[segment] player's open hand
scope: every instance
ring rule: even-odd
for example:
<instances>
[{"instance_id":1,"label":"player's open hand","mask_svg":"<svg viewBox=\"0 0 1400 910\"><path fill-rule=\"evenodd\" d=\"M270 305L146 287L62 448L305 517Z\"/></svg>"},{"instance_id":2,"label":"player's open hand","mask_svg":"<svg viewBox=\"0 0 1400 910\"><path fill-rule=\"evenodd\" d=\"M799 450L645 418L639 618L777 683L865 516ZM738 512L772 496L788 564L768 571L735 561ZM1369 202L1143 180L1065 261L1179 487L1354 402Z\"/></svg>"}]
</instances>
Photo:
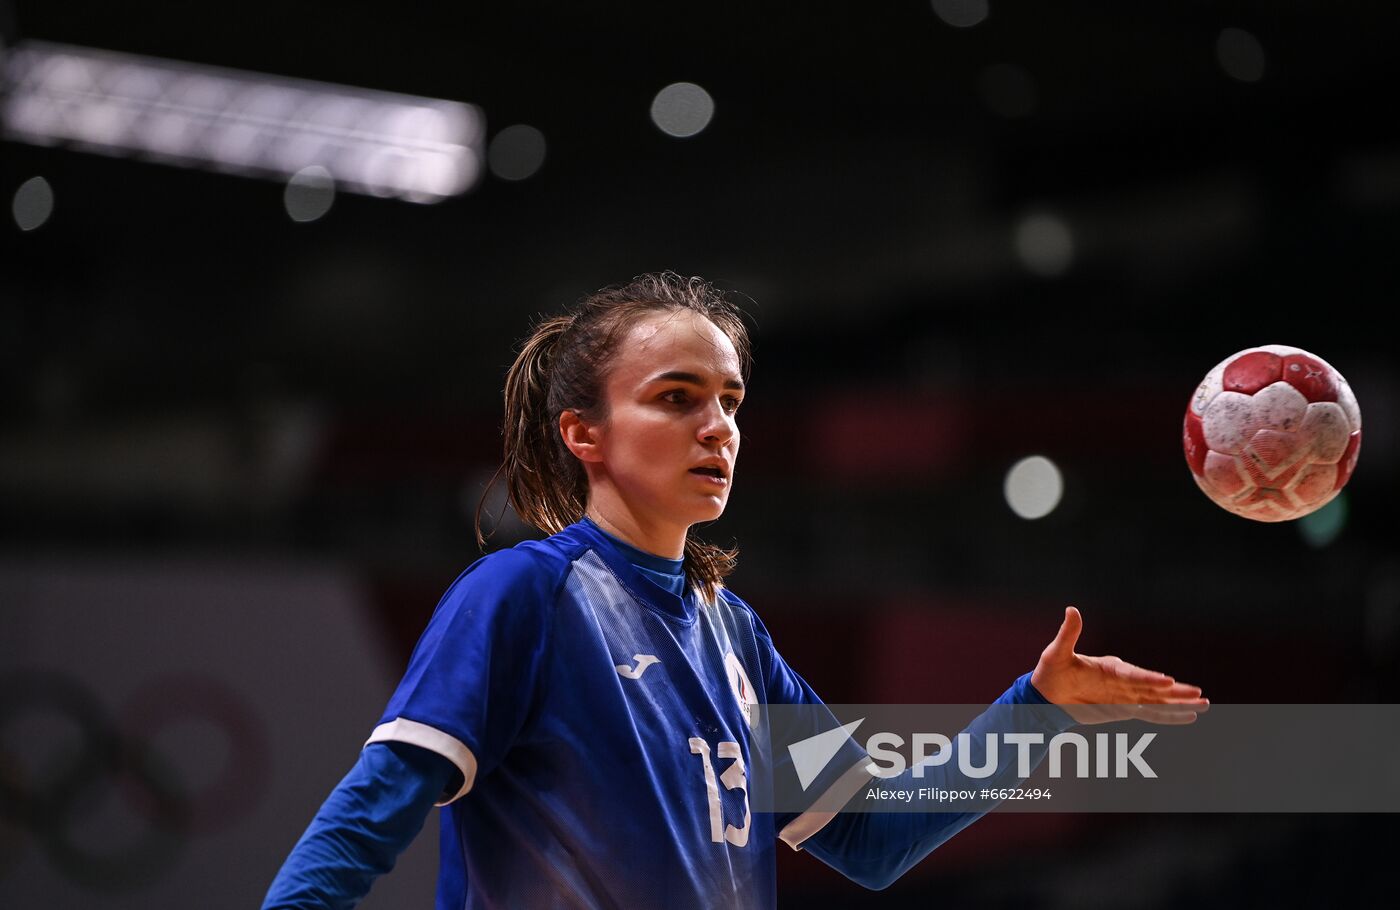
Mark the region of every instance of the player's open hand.
<instances>
[{"instance_id":1,"label":"player's open hand","mask_svg":"<svg viewBox=\"0 0 1400 910\"><path fill-rule=\"evenodd\" d=\"M1082 617L1074 606L1066 607L1064 620L1055 638L1043 651L1032 675L1031 682L1046 699L1064 710L1079 723L1091 724L1130 719L1166 724L1187 724L1195 721L1198 714L1207 710L1209 703L1199 687L1176 681L1173 677L1134 665L1114 656L1085 656L1074 652L1083 624Z\"/></svg>"}]
</instances>

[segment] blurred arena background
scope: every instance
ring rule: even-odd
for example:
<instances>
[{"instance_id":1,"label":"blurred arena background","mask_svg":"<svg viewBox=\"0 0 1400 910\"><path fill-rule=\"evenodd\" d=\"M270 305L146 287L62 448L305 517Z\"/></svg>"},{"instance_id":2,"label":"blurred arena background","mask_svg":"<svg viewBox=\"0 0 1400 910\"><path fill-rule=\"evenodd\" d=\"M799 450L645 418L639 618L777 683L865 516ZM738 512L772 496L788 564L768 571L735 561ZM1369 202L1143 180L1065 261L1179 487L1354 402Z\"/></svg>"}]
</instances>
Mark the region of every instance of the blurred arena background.
<instances>
[{"instance_id":1,"label":"blurred arena background","mask_svg":"<svg viewBox=\"0 0 1400 910\"><path fill-rule=\"evenodd\" d=\"M214 3L0 2L4 83L0 199L0 906L7 907L251 907L368 732L442 589L477 555L471 516L497 461L502 376L533 316L646 270L700 274L739 294L756 325L756 353L735 499L708 537L743 549L734 587L758 608L789 661L830 702L983 702L1032 665L1070 602L1086 614L1086 652L1113 652L1201 684L1215 702L1395 702L1400 644L1400 566L1394 529L1397 369L1391 330L1400 202L1397 13L1384 3L1050 3L956 0L801 5ZM806 856L782 856L780 906L1229 907L1375 903L1389 888L1388 816L1006 816L987 818L883 894L865 893ZM1204 372L1238 349L1269 343L1295 344L1326 358L1352 382L1365 418L1365 439L1355 479L1334 505L1300 522L1263 526L1224 513L1195 489L1180 451L1180 417ZM436 820L365 907L428 906L436 867ZM528 536L507 514L491 546ZM1326 733L1300 729L1300 749Z\"/></svg>"}]
</instances>

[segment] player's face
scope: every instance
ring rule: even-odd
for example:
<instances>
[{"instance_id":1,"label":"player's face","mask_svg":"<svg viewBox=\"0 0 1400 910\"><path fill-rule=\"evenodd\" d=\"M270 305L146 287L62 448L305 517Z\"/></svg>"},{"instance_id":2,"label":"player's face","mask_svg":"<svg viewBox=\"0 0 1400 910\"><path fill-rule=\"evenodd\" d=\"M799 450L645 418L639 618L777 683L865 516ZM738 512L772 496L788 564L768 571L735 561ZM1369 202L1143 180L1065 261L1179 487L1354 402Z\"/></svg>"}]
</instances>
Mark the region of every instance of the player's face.
<instances>
[{"instance_id":1,"label":"player's face","mask_svg":"<svg viewBox=\"0 0 1400 910\"><path fill-rule=\"evenodd\" d=\"M740 439L735 415L744 394L739 358L730 339L708 319L689 311L653 315L633 325L612 359L606 383L608 415L600 430L601 467L612 490L638 525L658 528L690 525L720 517L729 497Z\"/></svg>"}]
</instances>

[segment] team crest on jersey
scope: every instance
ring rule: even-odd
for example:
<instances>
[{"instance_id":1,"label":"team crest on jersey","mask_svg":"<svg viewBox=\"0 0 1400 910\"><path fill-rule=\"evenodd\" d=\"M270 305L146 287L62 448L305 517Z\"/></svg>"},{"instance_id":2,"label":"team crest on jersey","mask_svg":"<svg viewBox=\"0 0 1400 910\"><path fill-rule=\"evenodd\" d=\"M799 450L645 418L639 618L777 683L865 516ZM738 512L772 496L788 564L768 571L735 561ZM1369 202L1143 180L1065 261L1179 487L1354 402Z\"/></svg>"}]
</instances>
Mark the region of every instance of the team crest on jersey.
<instances>
[{"instance_id":1,"label":"team crest on jersey","mask_svg":"<svg viewBox=\"0 0 1400 910\"><path fill-rule=\"evenodd\" d=\"M757 701L752 685L742 665L732 651L726 655L725 663L730 685L739 707L742 716L747 726L752 727L752 707Z\"/></svg>"}]
</instances>

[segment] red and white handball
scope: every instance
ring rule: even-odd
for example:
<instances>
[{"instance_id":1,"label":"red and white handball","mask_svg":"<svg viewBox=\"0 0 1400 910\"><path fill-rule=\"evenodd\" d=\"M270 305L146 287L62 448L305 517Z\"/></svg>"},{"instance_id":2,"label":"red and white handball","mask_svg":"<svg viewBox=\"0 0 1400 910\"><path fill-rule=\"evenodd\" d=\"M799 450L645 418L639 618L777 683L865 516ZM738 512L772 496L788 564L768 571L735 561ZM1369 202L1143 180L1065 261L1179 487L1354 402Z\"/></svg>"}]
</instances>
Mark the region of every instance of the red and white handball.
<instances>
[{"instance_id":1,"label":"red and white handball","mask_svg":"<svg viewBox=\"0 0 1400 910\"><path fill-rule=\"evenodd\" d=\"M1251 519L1270 522L1290 520L1309 514L1331 501L1351 478L1361 443L1361 418L1358 404L1346 380L1324 360L1306 351L1278 344L1244 350L1224 360L1207 374L1187 407L1183 431L1185 455L1196 483L1208 497L1226 510Z\"/></svg>"}]
</instances>

